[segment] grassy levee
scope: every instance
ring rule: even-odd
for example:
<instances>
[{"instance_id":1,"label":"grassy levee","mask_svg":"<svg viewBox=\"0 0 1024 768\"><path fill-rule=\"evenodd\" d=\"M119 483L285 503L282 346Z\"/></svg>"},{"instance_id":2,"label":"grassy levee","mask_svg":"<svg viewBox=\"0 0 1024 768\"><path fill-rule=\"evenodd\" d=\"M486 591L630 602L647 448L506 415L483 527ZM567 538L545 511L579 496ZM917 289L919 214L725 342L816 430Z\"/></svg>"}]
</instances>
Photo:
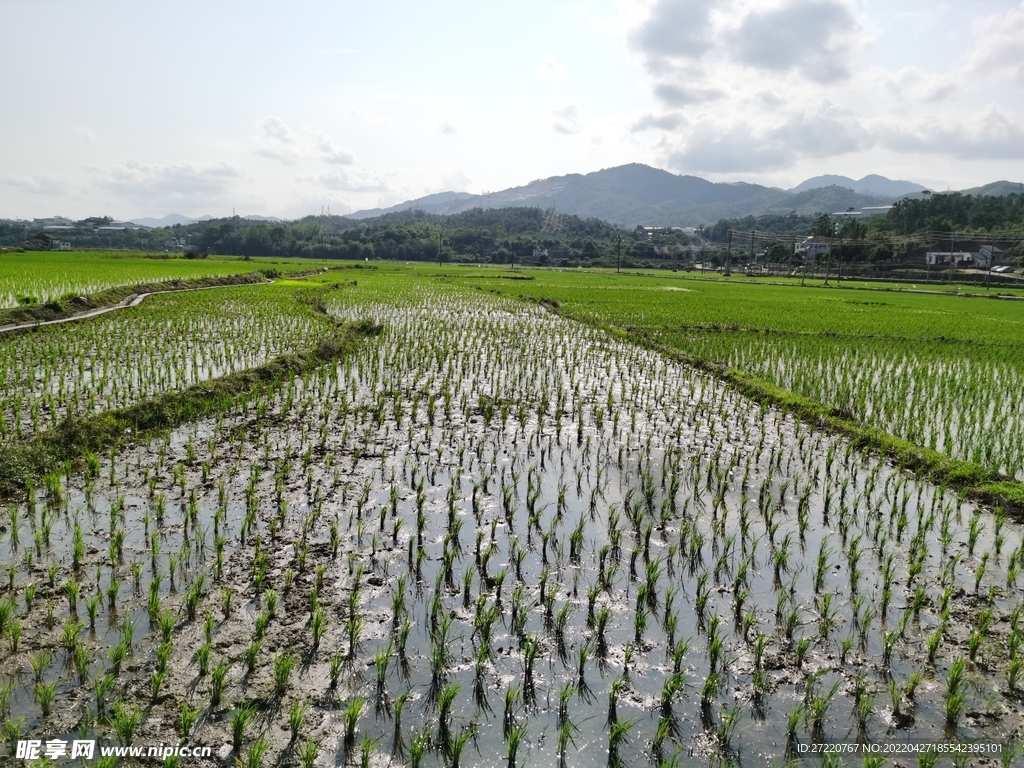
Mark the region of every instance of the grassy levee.
<instances>
[{"instance_id":1,"label":"grassy levee","mask_svg":"<svg viewBox=\"0 0 1024 768\"><path fill-rule=\"evenodd\" d=\"M221 287L262 283L268 280L267 270L238 275L205 277L192 279L178 279L151 283L117 286L92 294L39 304L0 310L0 325L28 322L42 322L59 319L90 310L114 305L130 297L145 293L192 290L204 288Z\"/></svg>"},{"instance_id":2,"label":"grassy levee","mask_svg":"<svg viewBox=\"0 0 1024 768\"><path fill-rule=\"evenodd\" d=\"M705 371L730 384L745 396L761 404L777 406L820 428L847 435L858 448L875 451L896 460L901 467L913 471L917 476L954 489L968 497L984 503L1001 506L1018 517L1024 517L1024 485L972 462L960 460L891 435L863 423L846 413L738 370L688 354L653 340L645 331L632 328L623 328L589 318L573 318L606 330L623 339L654 349L667 356ZM553 301L543 301L548 310L573 317L572 311L566 312Z\"/></svg>"},{"instance_id":3,"label":"grassy levee","mask_svg":"<svg viewBox=\"0 0 1024 768\"><path fill-rule=\"evenodd\" d=\"M1017 302L899 292L833 290L814 287L729 284L719 281L537 271L513 290L496 280L473 274L465 282L474 287L541 303L571 319L621 333L623 338L653 348L711 373L756 400L773 403L888 456L911 471L988 504L1001 505L1024 517L1024 477L1020 475L1022 443L1014 426L1018 412L1020 331L1024 318ZM778 339L842 339L846 348L809 343L804 350ZM877 365L883 380L862 373L865 365ZM765 340L760 346L745 346L736 340ZM995 382L1008 389L1001 398ZM724 339L724 331L743 335ZM979 370L992 380L977 379ZM997 414L1010 410L1005 420Z\"/></svg>"},{"instance_id":4,"label":"grassy levee","mask_svg":"<svg viewBox=\"0 0 1024 768\"><path fill-rule=\"evenodd\" d=\"M65 462L78 460L88 451L96 452L129 439L136 439L228 409L238 398L275 384L288 376L304 374L349 354L361 340L380 333L382 328L369 322L339 324L335 334L309 350L281 355L260 366L196 384L180 392L166 394L122 408L88 416L66 419L56 427L28 440L6 446L0 454L0 499L19 495L24 489L26 479L44 474Z\"/></svg>"}]
</instances>

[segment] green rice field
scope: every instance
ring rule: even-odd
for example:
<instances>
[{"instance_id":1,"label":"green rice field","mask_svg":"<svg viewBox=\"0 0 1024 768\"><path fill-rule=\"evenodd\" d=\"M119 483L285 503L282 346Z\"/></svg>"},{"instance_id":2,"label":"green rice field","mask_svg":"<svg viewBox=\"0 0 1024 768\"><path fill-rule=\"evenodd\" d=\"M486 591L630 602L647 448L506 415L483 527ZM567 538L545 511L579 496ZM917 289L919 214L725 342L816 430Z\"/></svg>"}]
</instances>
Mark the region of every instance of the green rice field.
<instances>
[{"instance_id":1,"label":"green rice field","mask_svg":"<svg viewBox=\"0 0 1024 768\"><path fill-rule=\"evenodd\" d=\"M668 346L705 360L719 362L841 411L887 433L945 454L991 468L1020 481L1024 476L1024 302L890 291L744 284L657 278L616 277L609 274L575 274L537 271L529 281L489 280L465 277L460 280L493 289L558 301L564 313L579 319L638 331Z\"/></svg>"},{"instance_id":2,"label":"green rice field","mask_svg":"<svg viewBox=\"0 0 1024 768\"><path fill-rule=\"evenodd\" d=\"M167 258L162 255L153 256L114 252L19 252L0 254L0 309L12 308L27 302L44 303L70 296L93 294L111 288L127 285L158 283L164 281L247 274L267 265L268 260L260 259L245 261L236 257L209 257L202 259ZM310 263L291 262L282 264L276 259L273 266L285 270L310 268Z\"/></svg>"},{"instance_id":3,"label":"green rice field","mask_svg":"<svg viewBox=\"0 0 1024 768\"><path fill-rule=\"evenodd\" d=\"M26 739L93 741L96 766L462 766L857 767L1020 765L1024 753L1024 510L930 480L853 435L806 418L786 400L792 392L855 421L1004 476L1006 489L1020 489L1024 303L884 291L745 284L596 273L339 264L309 278L162 295L92 320L0 336L0 471L7 473L0 547L0 752ZM158 744L210 748L197 756L150 759L115 752ZM745 384L762 381L783 388L771 397L752 397Z\"/></svg>"}]
</instances>

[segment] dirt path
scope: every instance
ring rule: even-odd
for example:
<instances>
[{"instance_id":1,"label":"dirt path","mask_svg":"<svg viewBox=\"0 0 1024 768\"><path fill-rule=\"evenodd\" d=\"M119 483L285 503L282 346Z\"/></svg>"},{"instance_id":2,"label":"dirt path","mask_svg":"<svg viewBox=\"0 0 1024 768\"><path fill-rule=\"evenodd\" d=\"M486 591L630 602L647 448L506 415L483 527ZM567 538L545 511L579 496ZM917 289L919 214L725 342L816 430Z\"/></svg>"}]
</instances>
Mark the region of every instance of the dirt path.
<instances>
[{"instance_id":1,"label":"dirt path","mask_svg":"<svg viewBox=\"0 0 1024 768\"><path fill-rule=\"evenodd\" d=\"M205 286L203 287L176 289L161 291L148 292L130 296L115 304L88 310L61 318L45 321L31 321L0 326L0 334L41 327L79 321L93 318L114 311L137 306L148 296L169 293L205 290L232 286ZM250 283L238 285L263 285L274 281L268 281L264 283Z\"/></svg>"},{"instance_id":2,"label":"dirt path","mask_svg":"<svg viewBox=\"0 0 1024 768\"><path fill-rule=\"evenodd\" d=\"M272 279L257 283L241 283L173 289L161 291L153 291L132 295L114 304L87 310L64 317L45 321L29 321L4 325L0 325L0 334L10 333L14 332L90 319L110 312L138 306L148 297L153 295L206 290L236 286L255 285L267 285L276 281ZM287 279L301 279L320 272L293 276L289 275Z\"/></svg>"}]
</instances>

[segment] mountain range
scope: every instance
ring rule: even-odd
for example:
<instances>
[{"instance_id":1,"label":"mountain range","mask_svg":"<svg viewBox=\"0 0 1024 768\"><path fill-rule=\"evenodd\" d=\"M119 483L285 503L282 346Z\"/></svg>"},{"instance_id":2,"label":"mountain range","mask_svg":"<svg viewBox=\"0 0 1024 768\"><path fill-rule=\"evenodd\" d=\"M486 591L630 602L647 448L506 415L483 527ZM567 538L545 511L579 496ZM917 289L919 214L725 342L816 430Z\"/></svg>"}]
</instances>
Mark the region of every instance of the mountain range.
<instances>
[{"instance_id":1,"label":"mountain range","mask_svg":"<svg viewBox=\"0 0 1024 768\"><path fill-rule=\"evenodd\" d=\"M909 181L891 180L883 176L872 174L856 181L846 176L832 175L824 175L811 178L792 188L787 191L795 194L809 190L832 186L837 186L849 189L860 194L891 198L897 198L925 190L924 186Z\"/></svg>"},{"instance_id":2,"label":"mountain range","mask_svg":"<svg viewBox=\"0 0 1024 768\"><path fill-rule=\"evenodd\" d=\"M804 215L888 204L900 197L897 193L871 194L833 183L831 176L808 180L795 192L743 182L715 183L698 177L679 175L641 164L629 164L586 174L572 174L533 181L525 185L483 195L455 192L438 193L390 207L365 210L349 214L349 218L364 219L402 210L417 209L440 214L453 214L477 207L494 208L517 206L550 208L584 217L595 217L623 226L695 226L715 223L721 219L750 215L795 213ZM893 182L883 177L865 177L865 188L887 189L883 183L902 185L909 191L924 188L907 182ZM845 182L847 177L833 177Z\"/></svg>"},{"instance_id":3,"label":"mountain range","mask_svg":"<svg viewBox=\"0 0 1024 768\"><path fill-rule=\"evenodd\" d=\"M463 212L475 208L535 207L604 220L622 226L696 226L713 224L722 219L771 214L811 215L886 205L904 197L919 198L926 189L921 184L872 174L857 180L845 176L821 174L787 190L744 182L716 183L695 176L679 175L641 164L629 164L585 174L571 174L536 180L521 186L482 195L452 191L436 193L388 207L363 210L349 214L344 218L360 220L400 211L417 210L443 215ZM1024 184L1000 181L961 191L972 195L1002 195L1024 192ZM211 216L191 218L176 213L160 218L137 218L132 221L143 226L163 227L206 220ZM240 218L256 221L281 221L277 218L252 215Z\"/></svg>"}]
</instances>

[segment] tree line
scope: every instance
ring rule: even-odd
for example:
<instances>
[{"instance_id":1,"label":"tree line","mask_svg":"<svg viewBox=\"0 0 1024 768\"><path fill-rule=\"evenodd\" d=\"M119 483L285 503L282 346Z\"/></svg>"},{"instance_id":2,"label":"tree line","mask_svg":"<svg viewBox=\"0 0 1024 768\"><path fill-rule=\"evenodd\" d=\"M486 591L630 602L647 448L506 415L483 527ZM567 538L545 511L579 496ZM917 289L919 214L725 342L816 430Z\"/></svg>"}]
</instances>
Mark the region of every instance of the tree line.
<instances>
[{"instance_id":1,"label":"tree line","mask_svg":"<svg viewBox=\"0 0 1024 768\"><path fill-rule=\"evenodd\" d=\"M837 236L862 259L875 262L917 248L949 231L1003 236L1018 240L1024 235L1024 194L977 196L953 192L932 194L898 201L886 215L854 220L827 213L811 216L777 214L726 219L698 229L692 237L676 229L652 233L623 229L602 220L531 207L478 208L452 215L431 214L420 210L408 210L360 220L339 216L309 216L293 222L264 222L232 217L161 228L102 232L82 228L60 234L77 248L119 248L154 252L173 251L182 240L204 252L244 256L272 256L341 259L543 264L570 266L620 263L634 265L698 260L728 245L730 230L771 245L772 237L790 241L810 235ZM39 231L24 222L0 221L0 245L17 246Z\"/></svg>"}]
</instances>

